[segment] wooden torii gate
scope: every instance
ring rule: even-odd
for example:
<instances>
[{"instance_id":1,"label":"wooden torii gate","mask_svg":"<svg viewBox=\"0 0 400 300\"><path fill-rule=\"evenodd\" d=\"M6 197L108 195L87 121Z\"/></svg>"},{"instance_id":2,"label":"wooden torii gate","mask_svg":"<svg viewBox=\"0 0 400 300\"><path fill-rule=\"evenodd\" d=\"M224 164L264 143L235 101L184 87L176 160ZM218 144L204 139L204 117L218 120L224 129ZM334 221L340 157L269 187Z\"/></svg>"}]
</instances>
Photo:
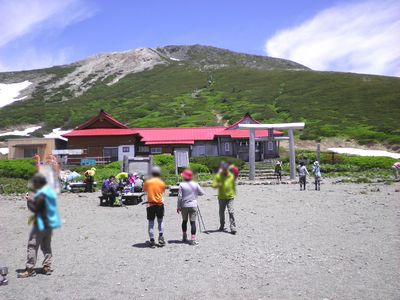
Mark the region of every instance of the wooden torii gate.
<instances>
[{"instance_id":1,"label":"wooden torii gate","mask_svg":"<svg viewBox=\"0 0 400 300\"><path fill-rule=\"evenodd\" d=\"M250 168L249 177L250 181L255 179L255 143L256 139L255 130L264 130L269 129L284 130L288 130L288 137L275 137L274 140L289 140L289 150L290 172L290 177L292 180L295 179L296 173L295 150L294 135L293 131L296 129L304 129L305 123L282 123L278 124L239 124L239 129L249 130L250 134L249 141L249 162Z\"/></svg>"}]
</instances>

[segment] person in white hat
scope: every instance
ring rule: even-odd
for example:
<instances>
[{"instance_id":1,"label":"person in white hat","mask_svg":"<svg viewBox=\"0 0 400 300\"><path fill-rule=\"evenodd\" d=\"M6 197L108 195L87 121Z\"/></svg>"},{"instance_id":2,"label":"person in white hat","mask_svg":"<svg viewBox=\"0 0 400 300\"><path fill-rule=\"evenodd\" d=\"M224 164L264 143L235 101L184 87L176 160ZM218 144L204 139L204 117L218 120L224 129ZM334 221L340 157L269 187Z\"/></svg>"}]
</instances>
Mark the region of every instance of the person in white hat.
<instances>
[{"instance_id":1,"label":"person in white hat","mask_svg":"<svg viewBox=\"0 0 400 300\"><path fill-rule=\"evenodd\" d=\"M320 166L318 161L315 161L313 165L312 173L314 177L315 181L315 190L320 190L320 185L321 175Z\"/></svg>"}]
</instances>

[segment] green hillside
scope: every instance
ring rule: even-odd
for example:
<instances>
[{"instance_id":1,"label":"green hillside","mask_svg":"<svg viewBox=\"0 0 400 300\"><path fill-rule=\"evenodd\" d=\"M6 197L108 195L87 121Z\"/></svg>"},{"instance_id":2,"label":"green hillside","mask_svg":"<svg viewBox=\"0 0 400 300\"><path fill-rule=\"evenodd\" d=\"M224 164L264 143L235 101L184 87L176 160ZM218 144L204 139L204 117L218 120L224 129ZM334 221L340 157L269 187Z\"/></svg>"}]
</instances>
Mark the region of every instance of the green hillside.
<instances>
[{"instance_id":1,"label":"green hillside","mask_svg":"<svg viewBox=\"0 0 400 300\"><path fill-rule=\"evenodd\" d=\"M400 144L400 78L332 72L319 72L308 70L299 64L297 69L294 62L287 70L281 60L271 68L257 68L257 65L267 65L263 58L247 55L241 57L240 63L234 63L239 56L227 56L218 68L211 66L221 59L217 56L212 56L212 61L205 61L203 53L197 53L181 61L171 61L167 64L159 65L150 70L130 74L111 86L107 85L113 77L99 79L87 92L75 98L66 86L59 88L56 94L46 100L46 82L38 85L30 100L16 103L0 109L0 128L16 124L31 124L46 123L46 130L58 127L71 128L83 122L103 109L110 113L119 120L135 127L193 126L214 125L221 122L218 117L223 116L222 122L233 122L249 112L258 120L266 122L285 122L306 121L306 127L301 138L308 139L318 139L322 137L340 136L354 138L364 144L376 141L393 144ZM72 71L75 65L38 71L50 74L56 74L60 78ZM3 74L0 79L8 77ZM256 59L264 60L259 63Z\"/></svg>"}]
</instances>

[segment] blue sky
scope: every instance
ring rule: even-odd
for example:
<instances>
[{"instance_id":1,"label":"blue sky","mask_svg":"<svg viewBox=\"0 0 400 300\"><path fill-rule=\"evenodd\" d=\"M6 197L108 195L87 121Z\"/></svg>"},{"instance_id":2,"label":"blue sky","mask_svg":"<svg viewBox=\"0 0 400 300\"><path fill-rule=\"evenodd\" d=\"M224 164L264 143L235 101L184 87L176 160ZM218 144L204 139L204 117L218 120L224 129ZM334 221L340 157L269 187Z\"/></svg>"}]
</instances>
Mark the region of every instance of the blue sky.
<instances>
[{"instance_id":1,"label":"blue sky","mask_svg":"<svg viewBox=\"0 0 400 300\"><path fill-rule=\"evenodd\" d=\"M400 76L400 14L400 1L390 0L375 1L293 0L268 1L256 0L241 1L237 0L191 0L153 0L147 1L105 0L0 0L0 71L37 68L72 62L100 52L120 51L140 47L154 47L173 44L205 44L242 52L288 58L304 64L314 69L346 71Z\"/></svg>"}]
</instances>

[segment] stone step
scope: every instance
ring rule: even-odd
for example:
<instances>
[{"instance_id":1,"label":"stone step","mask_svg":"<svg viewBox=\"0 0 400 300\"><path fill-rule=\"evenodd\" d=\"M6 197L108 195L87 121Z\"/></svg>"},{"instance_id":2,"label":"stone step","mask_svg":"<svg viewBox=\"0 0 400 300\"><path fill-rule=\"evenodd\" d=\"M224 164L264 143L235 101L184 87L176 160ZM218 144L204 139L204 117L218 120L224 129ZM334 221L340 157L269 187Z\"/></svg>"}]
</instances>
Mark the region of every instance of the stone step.
<instances>
[{"instance_id":1,"label":"stone step","mask_svg":"<svg viewBox=\"0 0 400 300\"><path fill-rule=\"evenodd\" d=\"M255 180L277 180L275 176L255 176ZM239 180L247 180L249 179L248 175L247 177L239 177Z\"/></svg>"}]
</instances>

